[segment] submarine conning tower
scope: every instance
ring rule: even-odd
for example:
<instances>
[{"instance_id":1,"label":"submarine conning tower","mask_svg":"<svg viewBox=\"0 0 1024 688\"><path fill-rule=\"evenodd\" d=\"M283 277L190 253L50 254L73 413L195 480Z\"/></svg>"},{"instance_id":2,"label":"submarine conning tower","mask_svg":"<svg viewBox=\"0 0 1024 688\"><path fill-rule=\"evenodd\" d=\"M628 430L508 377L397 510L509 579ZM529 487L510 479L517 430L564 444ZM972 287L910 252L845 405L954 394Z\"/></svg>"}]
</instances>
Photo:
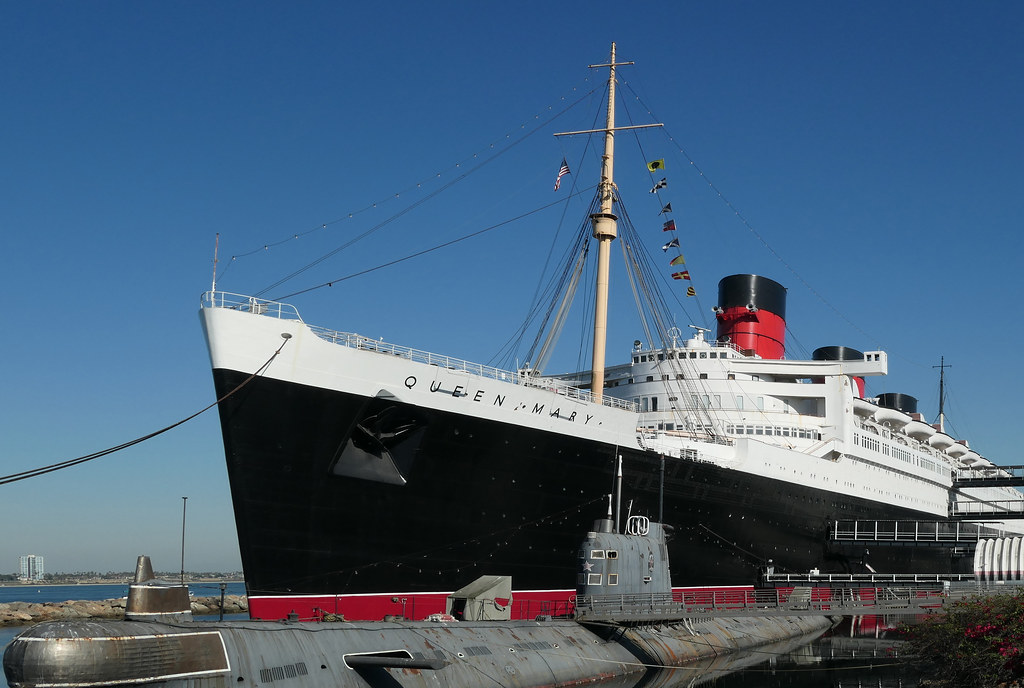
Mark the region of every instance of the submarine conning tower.
<instances>
[{"instance_id":1,"label":"submarine conning tower","mask_svg":"<svg viewBox=\"0 0 1024 688\"><path fill-rule=\"evenodd\" d=\"M786 288L773 280L753 274L736 274L721 279L719 283L718 306L714 309L718 323L717 336L718 341L730 341L742 351L754 353L765 359L783 359L785 351L785 318Z\"/></svg>"}]
</instances>

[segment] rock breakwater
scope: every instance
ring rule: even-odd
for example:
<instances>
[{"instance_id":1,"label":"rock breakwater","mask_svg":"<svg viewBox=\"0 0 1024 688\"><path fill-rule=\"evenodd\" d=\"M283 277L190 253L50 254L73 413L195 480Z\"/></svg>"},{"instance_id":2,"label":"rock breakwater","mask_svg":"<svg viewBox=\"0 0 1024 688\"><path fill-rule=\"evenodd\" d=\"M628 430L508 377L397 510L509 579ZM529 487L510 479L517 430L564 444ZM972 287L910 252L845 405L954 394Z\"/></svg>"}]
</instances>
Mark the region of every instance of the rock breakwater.
<instances>
[{"instance_id":1,"label":"rock breakwater","mask_svg":"<svg viewBox=\"0 0 1024 688\"><path fill-rule=\"evenodd\" d=\"M0 603L0 626L29 625L44 621L95 618L100 619L123 618L125 614L126 598L97 601L74 601L38 603L22 602ZM220 595L207 597L191 597L191 613L196 616L220 614ZM243 595L227 595L224 599L224 614L244 613L248 611L247 597Z\"/></svg>"}]
</instances>

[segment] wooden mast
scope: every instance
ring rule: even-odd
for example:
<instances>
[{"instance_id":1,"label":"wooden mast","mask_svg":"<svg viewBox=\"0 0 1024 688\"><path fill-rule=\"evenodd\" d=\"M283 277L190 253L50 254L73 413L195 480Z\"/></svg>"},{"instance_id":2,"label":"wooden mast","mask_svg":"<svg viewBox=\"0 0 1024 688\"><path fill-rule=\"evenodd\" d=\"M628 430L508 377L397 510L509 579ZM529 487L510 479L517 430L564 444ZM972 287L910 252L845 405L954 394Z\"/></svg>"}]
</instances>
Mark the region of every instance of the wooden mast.
<instances>
[{"instance_id":1,"label":"wooden mast","mask_svg":"<svg viewBox=\"0 0 1024 688\"><path fill-rule=\"evenodd\" d=\"M613 212L613 202L615 186L613 179L614 157L616 66L633 65L633 62L616 63L616 45L612 42L609 64L588 65L592 68L609 67L608 95L606 125L604 129L567 132L554 134L560 136L583 134L604 133L605 138L601 178L598 188L600 207L591 217L593 235L598 242L598 258L595 299L591 392L595 402L602 403L604 386L611 243L617 236L617 217ZM638 129L662 126L660 124L621 126L617 130Z\"/></svg>"},{"instance_id":2,"label":"wooden mast","mask_svg":"<svg viewBox=\"0 0 1024 688\"><path fill-rule=\"evenodd\" d=\"M613 212L613 198L614 194L613 167L615 112L615 88L616 52L614 42L611 47L609 66L608 99L601 179L599 184L600 210L591 216L593 235L598 242L598 259L596 285L592 363L591 392L595 402L602 403L604 385L611 242L617 237L617 217Z\"/></svg>"}]
</instances>

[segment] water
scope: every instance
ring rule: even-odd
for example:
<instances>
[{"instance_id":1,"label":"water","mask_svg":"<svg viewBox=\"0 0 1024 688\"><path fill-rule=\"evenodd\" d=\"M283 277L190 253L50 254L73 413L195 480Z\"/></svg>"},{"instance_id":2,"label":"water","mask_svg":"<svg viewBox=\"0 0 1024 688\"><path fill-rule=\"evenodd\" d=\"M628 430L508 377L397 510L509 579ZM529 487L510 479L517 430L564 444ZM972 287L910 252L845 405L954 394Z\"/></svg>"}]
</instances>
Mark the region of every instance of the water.
<instances>
[{"instance_id":1,"label":"water","mask_svg":"<svg viewBox=\"0 0 1024 688\"><path fill-rule=\"evenodd\" d=\"M30 586L22 585L0 587L0 603L17 602L44 603L50 602L107 600L128 597L128 583L120 584L58 585ZM194 596L219 596L220 590L219 583L189 583L190 594ZM231 582L226 584L226 595L245 595L244 582Z\"/></svg>"}]
</instances>

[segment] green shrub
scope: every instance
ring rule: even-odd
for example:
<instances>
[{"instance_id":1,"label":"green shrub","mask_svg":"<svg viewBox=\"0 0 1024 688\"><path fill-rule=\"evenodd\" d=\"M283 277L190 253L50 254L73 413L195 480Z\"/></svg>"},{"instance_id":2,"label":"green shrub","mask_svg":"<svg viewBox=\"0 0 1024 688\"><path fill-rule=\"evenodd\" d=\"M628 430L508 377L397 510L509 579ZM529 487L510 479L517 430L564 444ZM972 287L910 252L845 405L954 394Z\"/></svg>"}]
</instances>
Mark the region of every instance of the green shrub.
<instances>
[{"instance_id":1,"label":"green shrub","mask_svg":"<svg viewBox=\"0 0 1024 688\"><path fill-rule=\"evenodd\" d=\"M942 685L958 688L963 687L982 688L1011 682L1024 676L1024 597L1017 594L1000 594L996 595L970 597L951 605L946 611L930 615L917 625L904 624L899 628L907 640L912 653L928 673Z\"/></svg>"}]
</instances>

